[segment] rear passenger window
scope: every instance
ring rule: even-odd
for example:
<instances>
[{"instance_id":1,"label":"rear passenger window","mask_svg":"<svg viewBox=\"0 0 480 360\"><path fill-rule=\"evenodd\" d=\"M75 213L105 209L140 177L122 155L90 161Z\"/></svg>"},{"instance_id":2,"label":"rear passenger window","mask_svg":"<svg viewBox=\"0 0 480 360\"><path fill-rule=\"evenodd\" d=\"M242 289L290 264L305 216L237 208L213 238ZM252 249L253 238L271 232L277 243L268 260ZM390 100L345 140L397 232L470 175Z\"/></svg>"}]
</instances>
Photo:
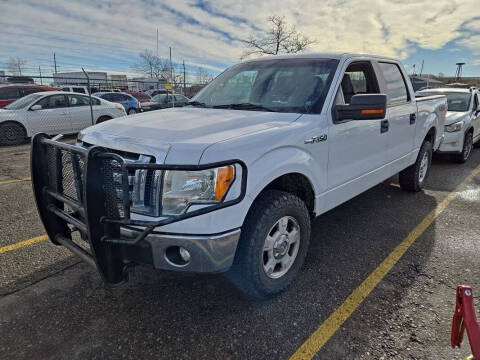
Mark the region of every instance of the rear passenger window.
<instances>
[{"instance_id":1,"label":"rear passenger window","mask_svg":"<svg viewBox=\"0 0 480 360\"><path fill-rule=\"evenodd\" d=\"M73 92L81 93L85 93L85 92L84 88L82 88L74 87L73 90Z\"/></svg>"},{"instance_id":2,"label":"rear passenger window","mask_svg":"<svg viewBox=\"0 0 480 360\"><path fill-rule=\"evenodd\" d=\"M405 81L398 65L390 63L384 63L380 62L379 65L383 73L386 83L386 90L388 102L389 105L393 105L407 102L409 101L409 97Z\"/></svg>"},{"instance_id":3,"label":"rear passenger window","mask_svg":"<svg viewBox=\"0 0 480 360\"><path fill-rule=\"evenodd\" d=\"M18 89L19 88L6 87L8 88L0 88L0 100L5 100L18 99L20 96Z\"/></svg>"}]
</instances>

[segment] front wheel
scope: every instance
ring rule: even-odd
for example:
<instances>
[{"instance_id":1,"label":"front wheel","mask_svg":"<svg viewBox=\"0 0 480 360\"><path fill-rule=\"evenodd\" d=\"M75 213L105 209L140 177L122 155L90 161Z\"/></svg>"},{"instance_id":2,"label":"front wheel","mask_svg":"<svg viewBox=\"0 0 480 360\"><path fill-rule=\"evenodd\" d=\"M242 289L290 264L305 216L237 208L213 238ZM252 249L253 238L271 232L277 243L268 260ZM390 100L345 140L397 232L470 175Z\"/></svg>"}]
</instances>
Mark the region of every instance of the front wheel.
<instances>
[{"instance_id":1,"label":"front wheel","mask_svg":"<svg viewBox=\"0 0 480 360\"><path fill-rule=\"evenodd\" d=\"M258 299L264 299L282 292L294 280L303 264L309 246L311 225L309 212L304 202L295 195L281 191L271 190L261 195L255 202L245 221L233 265L228 275L232 282L247 296Z\"/></svg>"},{"instance_id":2,"label":"front wheel","mask_svg":"<svg viewBox=\"0 0 480 360\"><path fill-rule=\"evenodd\" d=\"M136 109L132 108L128 111L128 115L132 115L137 113Z\"/></svg>"},{"instance_id":3,"label":"front wheel","mask_svg":"<svg viewBox=\"0 0 480 360\"><path fill-rule=\"evenodd\" d=\"M465 163L468 159L470 156L471 152L473 148L473 133L469 132L465 134L464 139L462 150L459 154L455 154L454 157L455 162L460 163Z\"/></svg>"},{"instance_id":4,"label":"front wheel","mask_svg":"<svg viewBox=\"0 0 480 360\"><path fill-rule=\"evenodd\" d=\"M24 127L18 123L12 122L5 122L0 125L0 145L18 145L22 144L26 141L27 135Z\"/></svg>"},{"instance_id":5,"label":"front wheel","mask_svg":"<svg viewBox=\"0 0 480 360\"><path fill-rule=\"evenodd\" d=\"M432 144L428 141L424 141L420 149L415 163L409 167L405 169L399 173L399 182L402 189L407 191L416 192L420 191L424 186L430 170L432 155Z\"/></svg>"}]
</instances>

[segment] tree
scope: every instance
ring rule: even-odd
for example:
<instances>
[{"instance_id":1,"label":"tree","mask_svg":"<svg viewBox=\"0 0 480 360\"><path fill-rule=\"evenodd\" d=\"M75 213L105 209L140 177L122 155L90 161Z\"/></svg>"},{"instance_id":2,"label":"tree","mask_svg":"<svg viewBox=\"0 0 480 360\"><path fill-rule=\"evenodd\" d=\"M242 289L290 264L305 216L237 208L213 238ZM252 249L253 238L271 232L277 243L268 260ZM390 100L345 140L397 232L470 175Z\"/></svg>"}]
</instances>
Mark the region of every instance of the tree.
<instances>
[{"instance_id":1,"label":"tree","mask_svg":"<svg viewBox=\"0 0 480 360\"><path fill-rule=\"evenodd\" d=\"M207 70L201 67L198 67L195 75L197 83L202 84L206 84L213 80L213 74Z\"/></svg>"},{"instance_id":2,"label":"tree","mask_svg":"<svg viewBox=\"0 0 480 360\"><path fill-rule=\"evenodd\" d=\"M136 71L138 71L148 75L152 78L162 78L168 80L170 77L170 69L168 61L161 58L157 56L149 50L145 50L139 54L140 58L138 62L132 67Z\"/></svg>"},{"instance_id":3,"label":"tree","mask_svg":"<svg viewBox=\"0 0 480 360\"><path fill-rule=\"evenodd\" d=\"M272 16L267 18L270 28L262 37L257 39L254 35L250 35L249 39L243 40L246 49L242 56L242 59L254 55L276 55L280 53L297 53L302 51L315 42L315 40L307 37L298 32L294 26L289 27L284 17L282 16Z\"/></svg>"},{"instance_id":4,"label":"tree","mask_svg":"<svg viewBox=\"0 0 480 360\"><path fill-rule=\"evenodd\" d=\"M8 61L8 65L7 66L9 73L20 76L22 75L22 67L27 64L27 61L18 57L14 58L15 57L10 57Z\"/></svg>"}]
</instances>

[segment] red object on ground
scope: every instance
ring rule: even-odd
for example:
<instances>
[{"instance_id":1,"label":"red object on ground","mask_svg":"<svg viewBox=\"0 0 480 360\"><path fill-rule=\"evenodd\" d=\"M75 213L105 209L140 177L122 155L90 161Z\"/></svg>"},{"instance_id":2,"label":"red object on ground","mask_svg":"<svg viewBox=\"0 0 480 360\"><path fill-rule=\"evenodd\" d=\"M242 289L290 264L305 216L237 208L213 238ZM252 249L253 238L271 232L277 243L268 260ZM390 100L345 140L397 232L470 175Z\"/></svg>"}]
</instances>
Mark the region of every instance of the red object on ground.
<instances>
[{"instance_id":1,"label":"red object on ground","mask_svg":"<svg viewBox=\"0 0 480 360\"><path fill-rule=\"evenodd\" d=\"M466 328L470 345L474 359L480 359L480 325L477 320L473 300L473 293L471 287L463 285L457 286L456 301L456 305L452 323L451 344L454 349L457 345L459 348L462 342L464 333Z\"/></svg>"}]
</instances>

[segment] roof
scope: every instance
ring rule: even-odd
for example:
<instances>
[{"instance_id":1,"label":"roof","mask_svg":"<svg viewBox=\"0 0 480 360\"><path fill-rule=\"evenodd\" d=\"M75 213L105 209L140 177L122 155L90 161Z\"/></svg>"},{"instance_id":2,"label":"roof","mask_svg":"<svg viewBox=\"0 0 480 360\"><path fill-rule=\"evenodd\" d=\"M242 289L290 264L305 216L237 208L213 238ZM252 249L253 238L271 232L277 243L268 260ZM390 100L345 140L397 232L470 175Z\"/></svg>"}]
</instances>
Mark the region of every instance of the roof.
<instances>
[{"instance_id":1,"label":"roof","mask_svg":"<svg viewBox=\"0 0 480 360\"><path fill-rule=\"evenodd\" d=\"M294 58L313 59L334 59L339 60L344 58L357 57L365 57L375 59L386 59L394 61L398 61L398 59L393 58L384 56L368 54L356 53L345 53L311 53L297 54L277 55L273 55L257 58L245 60L245 62L256 61L263 61L277 59L290 59Z\"/></svg>"}]
</instances>

